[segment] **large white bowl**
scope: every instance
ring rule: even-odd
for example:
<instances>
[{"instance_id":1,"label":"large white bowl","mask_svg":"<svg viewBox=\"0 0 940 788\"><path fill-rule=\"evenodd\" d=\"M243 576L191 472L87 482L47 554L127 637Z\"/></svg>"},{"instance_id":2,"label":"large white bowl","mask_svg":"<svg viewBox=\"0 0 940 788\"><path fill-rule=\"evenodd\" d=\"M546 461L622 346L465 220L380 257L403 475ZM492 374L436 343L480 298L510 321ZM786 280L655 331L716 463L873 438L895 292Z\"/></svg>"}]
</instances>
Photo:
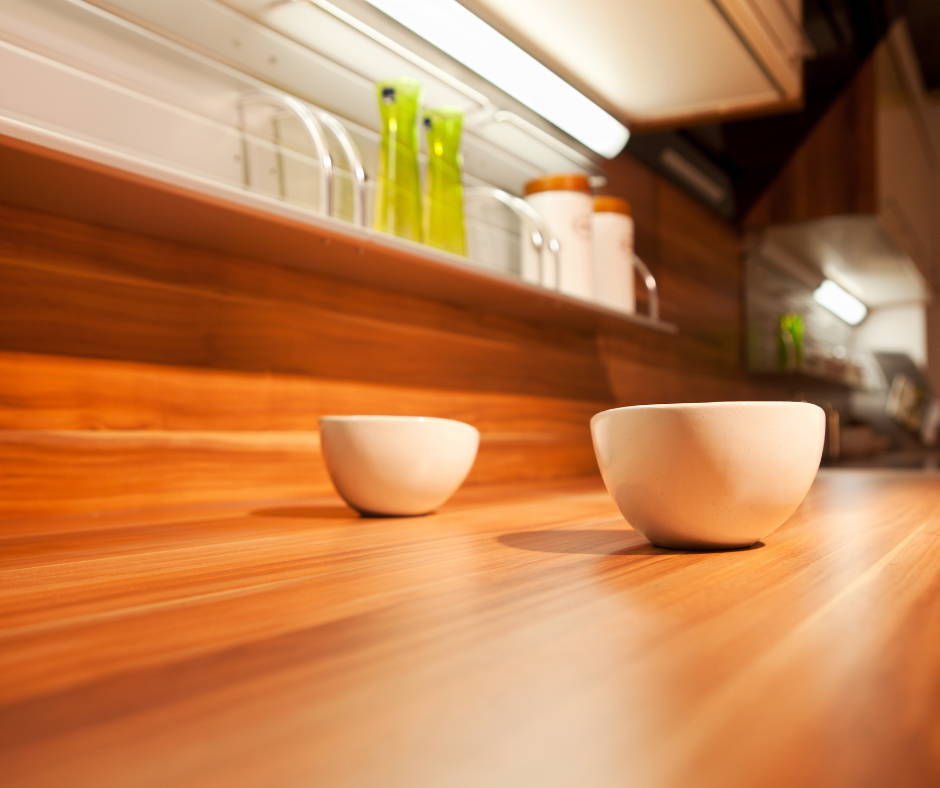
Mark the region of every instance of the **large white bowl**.
<instances>
[{"instance_id":1,"label":"large white bowl","mask_svg":"<svg viewBox=\"0 0 940 788\"><path fill-rule=\"evenodd\" d=\"M320 419L321 446L328 471L337 490L348 504L363 514L376 515L419 515L433 511L445 502L461 485L472 467L479 446L479 431L464 422L439 418L392 416L327 416Z\"/></svg>"},{"instance_id":2,"label":"large white bowl","mask_svg":"<svg viewBox=\"0 0 940 788\"><path fill-rule=\"evenodd\" d=\"M770 534L788 519L807 494L821 461L825 428L824 410L812 404L788 402L728 402L712 403L634 406L609 410L595 415L591 422L595 451L603 479L618 508L632 527L656 545L673 548L720 548L748 546Z\"/></svg>"}]
</instances>

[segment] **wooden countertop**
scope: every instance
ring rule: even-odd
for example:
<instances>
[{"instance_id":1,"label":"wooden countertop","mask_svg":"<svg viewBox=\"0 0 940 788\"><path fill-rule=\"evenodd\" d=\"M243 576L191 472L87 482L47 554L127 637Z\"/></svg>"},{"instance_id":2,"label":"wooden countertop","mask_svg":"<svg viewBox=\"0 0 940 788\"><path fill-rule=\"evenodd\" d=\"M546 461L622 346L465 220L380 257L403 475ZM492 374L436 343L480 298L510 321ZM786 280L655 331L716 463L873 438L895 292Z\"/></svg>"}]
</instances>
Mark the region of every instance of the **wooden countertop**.
<instances>
[{"instance_id":1,"label":"wooden countertop","mask_svg":"<svg viewBox=\"0 0 940 788\"><path fill-rule=\"evenodd\" d=\"M0 524L0 774L2 786L201 786L723 786L923 786L940 784L940 475L866 471L823 472L798 513L762 545L741 552L685 553L653 548L627 526L597 481L466 488L437 516L361 521L334 498L12 520Z\"/></svg>"}]
</instances>

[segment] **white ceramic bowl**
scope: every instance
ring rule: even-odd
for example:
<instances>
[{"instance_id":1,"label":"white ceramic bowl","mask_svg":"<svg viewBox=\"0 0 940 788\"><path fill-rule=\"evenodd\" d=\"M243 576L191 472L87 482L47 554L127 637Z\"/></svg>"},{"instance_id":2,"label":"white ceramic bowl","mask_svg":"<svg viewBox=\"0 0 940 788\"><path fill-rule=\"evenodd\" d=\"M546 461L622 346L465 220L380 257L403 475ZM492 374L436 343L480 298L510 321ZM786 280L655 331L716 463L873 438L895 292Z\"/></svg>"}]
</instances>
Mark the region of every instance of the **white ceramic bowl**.
<instances>
[{"instance_id":1,"label":"white ceramic bowl","mask_svg":"<svg viewBox=\"0 0 940 788\"><path fill-rule=\"evenodd\" d=\"M599 413L590 421L595 451L606 487L629 524L654 544L674 548L720 548L748 546L772 533L792 514L808 492L818 470L823 447L825 424L824 410L812 404L788 402L729 402L625 407Z\"/></svg>"},{"instance_id":2,"label":"white ceramic bowl","mask_svg":"<svg viewBox=\"0 0 940 788\"><path fill-rule=\"evenodd\" d=\"M320 419L321 446L328 471L337 490L348 504L363 514L378 515L420 515L433 511L453 495L466 478L474 462L479 444L479 431L464 422L438 418L393 416L327 416Z\"/></svg>"}]
</instances>

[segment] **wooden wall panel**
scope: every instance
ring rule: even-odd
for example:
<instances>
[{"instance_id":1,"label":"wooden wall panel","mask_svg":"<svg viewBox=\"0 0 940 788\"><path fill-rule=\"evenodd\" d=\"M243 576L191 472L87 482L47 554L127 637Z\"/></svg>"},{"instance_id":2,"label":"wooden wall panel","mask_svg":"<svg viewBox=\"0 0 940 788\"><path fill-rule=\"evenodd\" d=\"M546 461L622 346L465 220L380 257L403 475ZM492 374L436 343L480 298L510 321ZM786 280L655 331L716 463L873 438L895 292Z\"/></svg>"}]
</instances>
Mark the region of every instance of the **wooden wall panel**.
<instances>
[{"instance_id":1,"label":"wooden wall panel","mask_svg":"<svg viewBox=\"0 0 940 788\"><path fill-rule=\"evenodd\" d=\"M37 233L25 237L16 224L20 211L10 209L0 218L0 349L250 371L273 371L335 378L486 390L504 390L598 400L611 397L591 339L497 320L481 320L469 311L390 294L245 259L228 257L147 239L138 255L131 236L115 231L105 234L98 230L77 241L75 250L62 249L84 226L65 220L56 223L65 230L57 234Z\"/></svg>"},{"instance_id":2,"label":"wooden wall panel","mask_svg":"<svg viewBox=\"0 0 940 788\"><path fill-rule=\"evenodd\" d=\"M482 429L481 451L470 482L597 474L588 424L593 413L616 405L663 401L729 399L755 396L741 365L741 268L737 231L626 155L609 164L610 190L633 201L638 250L659 280L663 316L679 325L678 337L629 326L596 335L487 314L485 308L465 309L312 274L302 270L8 205L0 207L0 514L8 516L150 505L317 495L331 490L319 453L317 418L328 413L422 414L462 419Z\"/></svg>"},{"instance_id":3,"label":"wooden wall panel","mask_svg":"<svg viewBox=\"0 0 940 788\"><path fill-rule=\"evenodd\" d=\"M3 480L0 513L5 516L88 511L110 508L134 508L164 504L277 497L295 497L330 491L319 457L317 436L300 433L181 433L117 431L52 432L33 430L29 431L0 431L0 476Z\"/></svg>"},{"instance_id":4,"label":"wooden wall panel","mask_svg":"<svg viewBox=\"0 0 940 788\"><path fill-rule=\"evenodd\" d=\"M652 185L653 224L649 226L649 212L640 212L637 216L638 251L647 248L648 256L644 258L656 277L661 295L661 309L663 317L679 326L679 336L665 337L618 335L609 339L620 347L655 348L655 354L645 353L644 362L654 366L678 370L687 369L689 364L706 366L716 373L725 374L728 369L742 371L743 272L739 232L666 180L657 178ZM688 398L695 398L696 387L687 386Z\"/></svg>"},{"instance_id":5,"label":"wooden wall panel","mask_svg":"<svg viewBox=\"0 0 940 788\"><path fill-rule=\"evenodd\" d=\"M596 409L608 402L399 386L266 373L248 373L0 352L3 386L0 395L0 430L95 430L260 431L316 430L320 415L377 412L402 415L423 414L471 421L482 430L517 432L546 430L549 425L563 431L579 430Z\"/></svg>"},{"instance_id":6,"label":"wooden wall panel","mask_svg":"<svg viewBox=\"0 0 940 788\"><path fill-rule=\"evenodd\" d=\"M853 80L826 112L771 185L750 211L743 224L747 227L794 222L853 213L864 214L875 213L877 208L875 157L875 91L873 62L870 58L859 70Z\"/></svg>"},{"instance_id":7,"label":"wooden wall panel","mask_svg":"<svg viewBox=\"0 0 940 788\"><path fill-rule=\"evenodd\" d=\"M388 380L414 385L498 389L590 399L608 398L602 370L587 340L579 352L542 343L518 341L413 327L295 305L179 289L174 290L23 266L7 266L0 274L0 333L7 349L69 356L81 348L84 354L95 358L141 360L149 363L255 371L270 371L376 382Z\"/></svg>"},{"instance_id":8,"label":"wooden wall panel","mask_svg":"<svg viewBox=\"0 0 940 788\"><path fill-rule=\"evenodd\" d=\"M612 403L371 384L272 374L239 373L0 352L0 375L3 381L0 416L0 515L19 515L160 504L303 496L332 491L319 450L318 420L321 415L367 413L438 416L468 421L482 431L480 454L469 479L470 483L593 474L596 467L588 427L591 416Z\"/></svg>"},{"instance_id":9,"label":"wooden wall panel","mask_svg":"<svg viewBox=\"0 0 940 788\"><path fill-rule=\"evenodd\" d=\"M24 516L178 504L310 497L334 492L320 454L318 432L277 432L47 431L0 431L0 517ZM578 434L483 432L479 454L467 484L596 475L596 465L585 419Z\"/></svg>"}]
</instances>

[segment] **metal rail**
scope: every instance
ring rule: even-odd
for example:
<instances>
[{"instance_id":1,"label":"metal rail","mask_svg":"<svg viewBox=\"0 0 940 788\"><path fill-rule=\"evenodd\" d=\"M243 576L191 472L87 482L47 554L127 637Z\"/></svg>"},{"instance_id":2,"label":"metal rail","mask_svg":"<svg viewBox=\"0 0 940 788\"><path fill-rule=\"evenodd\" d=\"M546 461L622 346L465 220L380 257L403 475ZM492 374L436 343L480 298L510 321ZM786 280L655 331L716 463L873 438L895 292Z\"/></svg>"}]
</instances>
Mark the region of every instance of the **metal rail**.
<instances>
[{"instance_id":1,"label":"metal rail","mask_svg":"<svg viewBox=\"0 0 940 788\"><path fill-rule=\"evenodd\" d=\"M297 99L286 94L274 93L252 93L240 97L238 103L242 129L245 132L243 108L250 105L266 105L275 107L288 112L300 120L316 150L319 163L319 201L321 212L328 216L332 215L332 198L333 166L331 157L324 138L323 128L311 109ZM247 151L247 141L243 140L244 150L244 174L246 184L250 186L250 172Z\"/></svg>"},{"instance_id":2,"label":"metal rail","mask_svg":"<svg viewBox=\"0 0 940 788\"><path fill-rule=\"evenodd\" d=\"M466 190L467 197L480 196L487 196L498 201L510 209L521 219L523 223L530 226L530 239L537 253L539 264L539 284L544 285L546 279L542 252L546 247L553 256L555 289L559 289L561 272L560 263L560 245L541 216L525 201L500 189L491 187L473 187Z\"/></svg>"},{"instance_id":3,"label":"metal rail","mask_svg":"<svg viewBox=\"0 0 940 788\"><path fill-rule=\"evenodd\" d=\"M648 292L648 304L649 310L648 317L653 321L659 322L659 304L658 287L655 278L641 258L634 254L633 257L633 263L641 275Z\"/></svg>"},{"instance_id":4,"label":"metal rail","mask_svg":"<svg viewBox=\"0 0 940 788\"><path fill-rule=\"evenodd\" d=\"M353 202L353 223L364 227L366 223L366 178L360 153L354 141L343 124L327 111L317 110L316 115L324 126L331 132L338 142L346 159L352 178Z\"/></svg>"},{"instance_id":5,"label":"metal rail","mask_svg":"<svg viewBox=\"0 0 940 788\"><path fill-rule=\"evenodd\" d=\"M313 108L287 94L260 92L241 96L239 100L242 130L246 131L242 108L249 105L266 105L280 109L285 117L294 117L300 120L316 150L320 168L319 196L322 213L332 216L333 210L333 192L335 183L333 162L324 138L324 127L332 134L339 144L348 165L352 178L353 202L353 222L361 227L366 225L366 179L361 157L355 143L342 123L329 113L319 108ZM250 186L250 176L246 143L244 153L245 181Z\"/></svg>"}]
</instances>

